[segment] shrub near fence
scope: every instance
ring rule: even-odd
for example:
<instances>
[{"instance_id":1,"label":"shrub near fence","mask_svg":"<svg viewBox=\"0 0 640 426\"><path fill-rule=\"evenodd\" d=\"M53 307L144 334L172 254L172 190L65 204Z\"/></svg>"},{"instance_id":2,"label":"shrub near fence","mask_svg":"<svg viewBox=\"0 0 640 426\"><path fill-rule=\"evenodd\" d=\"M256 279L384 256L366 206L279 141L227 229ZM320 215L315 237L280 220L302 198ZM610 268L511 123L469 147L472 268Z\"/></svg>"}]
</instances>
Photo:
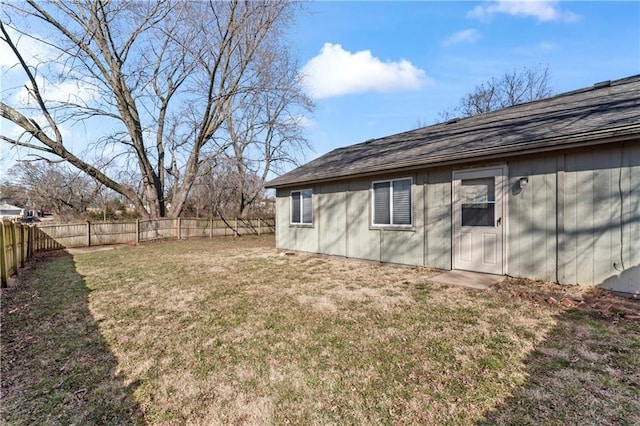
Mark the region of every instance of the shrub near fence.
<instances>
[{"instance_id":1,"label":"shrub near fence","mask_svg":"<svg viewBox=\"0 0 640 426\"><path fill-rule=\"evenodd\" d=\"M167 219L157 219L114 222L91 222L67 224L47 224L29 225L11 222L3 222L0 242L2 287L6 287L8 277L18 273L19 268L38 251L52 249L133 243L163 239L206 238L221 236L260 234L275 233L275 219L232 219L228 220L208 218L187 218Z\"/></svg>"}]
</instances>

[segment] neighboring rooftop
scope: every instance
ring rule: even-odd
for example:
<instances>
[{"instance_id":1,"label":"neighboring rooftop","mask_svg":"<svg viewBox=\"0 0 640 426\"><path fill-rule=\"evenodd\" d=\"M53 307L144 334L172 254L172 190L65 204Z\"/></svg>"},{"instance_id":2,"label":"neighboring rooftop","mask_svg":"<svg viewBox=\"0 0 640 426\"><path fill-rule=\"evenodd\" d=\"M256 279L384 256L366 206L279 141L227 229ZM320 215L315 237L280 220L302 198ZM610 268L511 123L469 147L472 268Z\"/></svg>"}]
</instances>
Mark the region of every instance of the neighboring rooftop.
<instances>
[{"instance_id":1,"label":"neighboring rooftop","mask_svg":"<svg viewBox=\"0 0 640 426\"><path fill-rule=\"evenodd\" d=\"M0 216L7 215L12 216L19 215L22 213L23 209L20 207L4 203L0 205Z\"/></svg>"},{"instance_id":2,"label":"neighboring rooftop","mask_svg":"<svg viewBox=\"0 0 640 426\"><path fill-rule=\"evenodd\" d=\"M471 160L521 154L529 152L555 150L575 146L626 140L640 139L640 75L617 80L597 83L593 86L479 115L429 126L336 149L267 183L267 187L278 187L342 179L362 175L371 175L393 170L407 170L430 166L458 163Z\"/></svg>"}]
</instances>

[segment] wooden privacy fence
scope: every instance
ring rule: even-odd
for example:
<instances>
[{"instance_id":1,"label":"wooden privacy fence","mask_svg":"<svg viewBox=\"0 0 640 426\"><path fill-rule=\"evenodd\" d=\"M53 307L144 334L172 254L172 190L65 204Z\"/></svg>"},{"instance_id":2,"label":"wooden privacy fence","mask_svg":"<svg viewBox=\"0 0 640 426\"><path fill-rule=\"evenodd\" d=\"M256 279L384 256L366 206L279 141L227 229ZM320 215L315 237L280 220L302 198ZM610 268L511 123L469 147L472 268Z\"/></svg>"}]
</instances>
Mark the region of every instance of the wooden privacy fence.
<instances>
[{"instance_id":1,"label":"wooden privacy fence","mask_svg":"<svg viewBox=\"0 0 640 426\"><path fill-rule=\"evenodd\" d=\"M157 219L114 222L90 222L66 224L46 224L30 225L12 222L0 221L2 228L0 244L1 284L5 288L9 276L17 274L19 269L38 251L63 248L118 244L137 244L141 242L163 239L209 238L219 236L230 236L271 234L275 232L275 219L238 219L188 218L166 219Z\"/></svg>"},{"instance_id":2,"label":"wooden privacy fence","mask_svg":"<svg viewBox=\"0 0 640 426\"><path fill-rule=\"evenodd\" d=\"M24 267L26 262L30 260L37 251L51 250L63 248L64 247L33 224L29 225L15 222L0 220L0 286L3 288L7 286L8 278L18 274L20 268Z\"/></svg>"}]
</instances>

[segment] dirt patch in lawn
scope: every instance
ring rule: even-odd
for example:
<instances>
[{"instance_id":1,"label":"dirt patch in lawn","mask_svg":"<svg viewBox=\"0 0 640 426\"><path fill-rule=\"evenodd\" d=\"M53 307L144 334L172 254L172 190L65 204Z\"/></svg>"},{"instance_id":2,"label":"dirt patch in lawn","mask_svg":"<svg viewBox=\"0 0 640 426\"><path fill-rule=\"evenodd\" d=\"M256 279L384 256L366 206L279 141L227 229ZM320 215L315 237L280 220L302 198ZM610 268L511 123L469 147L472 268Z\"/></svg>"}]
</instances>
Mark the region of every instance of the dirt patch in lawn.
<instances>
[{"instance_id":1,"label":"dirt patch in lawn","mask_svg":"<svg viewBox=\"0 0 640 426\"><path fill-rule=\"evenodd\" d=\"M493 289L507 295L511 298L519 298L539 304L545 304L563 309L573 308L596 312L604 318L616 320L622 319L632 321L640 321L640 299L620 296L606 290L583 285L559 285L554 283L514 278L508 278L502 282L495 285Z\"/></svg>"}]
</instances>

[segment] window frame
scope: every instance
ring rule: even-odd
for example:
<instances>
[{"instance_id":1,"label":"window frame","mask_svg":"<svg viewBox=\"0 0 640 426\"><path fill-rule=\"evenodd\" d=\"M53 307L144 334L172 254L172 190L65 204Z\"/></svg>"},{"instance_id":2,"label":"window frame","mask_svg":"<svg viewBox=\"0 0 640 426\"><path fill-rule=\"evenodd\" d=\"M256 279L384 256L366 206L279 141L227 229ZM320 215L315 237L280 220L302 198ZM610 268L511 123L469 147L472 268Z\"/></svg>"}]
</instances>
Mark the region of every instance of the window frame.
<instances>
[{"instance_id":1,"label":"window frame","mask_svg":"<svg viewBox=\"0 0 640 426\"><path fill-rule=\"evenodd\" d=\"M370 211L371 221L371 227L380 228L391 228L410 229L414 228L414 211L413 177L403 177L401 178L395 178L372 181L370 186L371 200L371 207ZM409 219L410 223L406 224L401 224L393 223L394 216L393 213L393 183L399 181L409 181ZM374 185L381 183L389 183L389 213L390 223L375 223L375 202L376 202Z\"/></svg>"},{"instance_id":2,"label":"window frame","mask_svg":"<svg viewBox=\"0 0 640 426\"><path fill-rule=\"evenodd\" d=\"M497 183L494 175L493 177L468 178L460 179L459 187L460 189L460 226L466 228L474 227L475 228L481 227L488 228L496 228L496 209ZM463 188L465 184L465 181L482 181L480 180L491 181L492 185L493 186L487 185L487 200L481 201L468 201L464 199L465 195L463 192ZM471 223L465 224L465 209L473 208L479 205L485 205L485 207L480 207L478 208L488 209L491 205L491 224L475 224ZM467 217L472 223L475 219L468 216Z\"/></svg>"},{"instance_id":3,"label":"window frame","mask_svg":"<svg viewBox=\"0 0 640 426\"><path fill-rule=\"evenodd\" d=\"M307 188L301 189L291 190L289 196L290 211L289 222L290 226L300 226L309 227L313 226L314 213L313 208L313 188ZM304 193L309 191L310 195L309 199L311 204L311 222L304 222L304 209L305 201ZM293 222L293 215L294 203L293 194L296 193L300 193L300 204L299 208L300 214L300 222Z\"/></svg>"}]
</instances>

